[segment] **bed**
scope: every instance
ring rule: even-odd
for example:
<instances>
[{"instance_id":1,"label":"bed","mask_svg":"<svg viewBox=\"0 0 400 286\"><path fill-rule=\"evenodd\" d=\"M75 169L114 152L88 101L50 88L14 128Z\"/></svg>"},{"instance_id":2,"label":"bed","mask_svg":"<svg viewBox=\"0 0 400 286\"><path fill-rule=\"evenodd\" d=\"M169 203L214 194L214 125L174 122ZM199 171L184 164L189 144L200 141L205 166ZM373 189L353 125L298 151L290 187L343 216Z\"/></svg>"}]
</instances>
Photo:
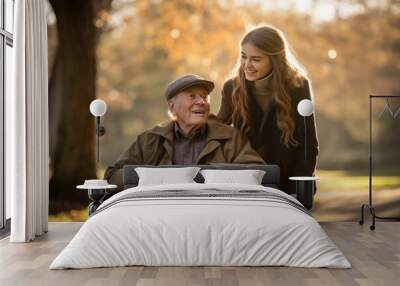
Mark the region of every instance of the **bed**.
<instances>
[{"instance_id":1,"label":"bed","mask_svg":"<svg viewBox=\"0 0 400 286\"><path fill-rule=\"evenodd\" d=\"M103 202L97 210L85 223L71 241L50 265L50 269L109 267L136 265L153 266L272 266L350 268L350 263L308 211L294 198L277 189L279 182L279 168L275 166L242 166L232 165L210 166L198 166L202 171L209 170L240 170L234 181L248 170L261 170L265 172L260 180L261 184L217 183L204 178L204 174L197 174L193 182L144 185L140 185L137 171L144 166L124 166L124 190ZM176 168L176 166L165 166L164 168ZM157 182L157 177L149 178Z\"/></svg>"}]
</instances>

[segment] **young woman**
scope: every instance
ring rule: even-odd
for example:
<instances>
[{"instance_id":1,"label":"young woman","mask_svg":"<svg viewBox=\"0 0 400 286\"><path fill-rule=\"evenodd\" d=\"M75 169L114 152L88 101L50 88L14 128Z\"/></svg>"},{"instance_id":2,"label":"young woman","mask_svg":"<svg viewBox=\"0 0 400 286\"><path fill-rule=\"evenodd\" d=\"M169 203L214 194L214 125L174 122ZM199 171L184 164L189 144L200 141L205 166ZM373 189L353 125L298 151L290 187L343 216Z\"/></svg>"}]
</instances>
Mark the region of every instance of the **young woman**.
<instances>
[{"instance_id":1,"label":"young woman","mask_svg":"<svg viewBox=\"0 0 400 286\"><path fill-rule=\"evenodd\" d=\"M240 63L236 75L224 84L220 109L217 116L227 124L232 124L246 135L249 139L253 148L257 150L268 164L276 164L280 166L281 174L281 189L288 193L295 193L295 184L288 179L292 176L312 176L315 170L318 153L318 142L315 129L314 115L307 118L307 138L305 138L305 129L303 117L297 113L297 104L304 99L311 99L311 91L310 84L288 48L284 35L281 31L271 26L260 26L247 33L241 41L241 48ZM307 140L307 156L305 159L305 142Z\"/></svg>"}]
</instances>

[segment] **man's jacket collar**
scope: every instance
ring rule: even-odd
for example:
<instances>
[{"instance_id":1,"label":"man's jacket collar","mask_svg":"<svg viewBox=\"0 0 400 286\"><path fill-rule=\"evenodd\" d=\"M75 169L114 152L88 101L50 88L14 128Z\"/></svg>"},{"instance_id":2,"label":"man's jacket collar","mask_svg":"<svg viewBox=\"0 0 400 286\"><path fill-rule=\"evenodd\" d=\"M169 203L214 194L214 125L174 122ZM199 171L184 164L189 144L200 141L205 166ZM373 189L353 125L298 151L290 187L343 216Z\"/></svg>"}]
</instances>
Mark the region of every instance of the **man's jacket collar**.
<instances>
[{"instance_id":1,"label":"man's jacket collar","mask_svg":"<svg viewBox=\"0 0 400 286\"><path fill-rule=\"evenodd\" d=\"M228 126L221 122L213 115L209 115L209 117L207 120L207 132L206 139L207 137L207 142L215 140L226 140L232 138L233 134L232 127ZM173 131L174 123L171 119L158 125L153 128L149 133L160 136L164 138L168 141L173 142Z\"/></svg>"}]
</instances>

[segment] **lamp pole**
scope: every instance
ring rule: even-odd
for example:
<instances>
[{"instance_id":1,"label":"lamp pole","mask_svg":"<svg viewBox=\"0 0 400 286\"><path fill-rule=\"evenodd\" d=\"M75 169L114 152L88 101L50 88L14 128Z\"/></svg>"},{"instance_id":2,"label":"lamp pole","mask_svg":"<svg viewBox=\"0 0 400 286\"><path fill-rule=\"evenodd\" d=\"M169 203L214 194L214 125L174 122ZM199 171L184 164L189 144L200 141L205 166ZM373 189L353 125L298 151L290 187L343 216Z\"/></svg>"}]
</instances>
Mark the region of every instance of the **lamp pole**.
<instances>
[{"instance_id":1,"label":"lamp pole","mask_svg":"<svg viewBox=\"0 0 400 286\"><path fill-rule=\"evenodd\" d=\"M92 115L95 116L96 120L96 127L95 129L97 141L97 162L99 162L100 154L100 146L99 137L104 135L106 131L104 127L100 125L100 117L104 115L105 114L107 110L107 106L105 102L101 99L97 99L92 101L89 108Z\"/></svg>"},{"instance_id":2,"label":"lamp pole","mask_svg":"<svg viewBox=\"0 0 400 286\"><path fill-rule=\"evenodd\" d=\"M306 119L307 117L305 116L303 117L304 121L304 127L305 133L304 131L305 137L304 141L305 149L304 147L305 151L305 155L304 159L306 163L307 161L307 124Z\"/></svg>"},{"instance_id":3,"label":"lamp pole","mask_svg":"<svg viewBox=\"0 0 400 286\"><path fill-rule=\"evenodd\" d=\"M307 117L312 115L314 112L314 106L311 100L307 99L304 99L300 101L297 106L298 113L303 117L304 125L304 157L305 163L307 160L307 143L308 145L307 138Z\"/></svg>"}]
</instances>

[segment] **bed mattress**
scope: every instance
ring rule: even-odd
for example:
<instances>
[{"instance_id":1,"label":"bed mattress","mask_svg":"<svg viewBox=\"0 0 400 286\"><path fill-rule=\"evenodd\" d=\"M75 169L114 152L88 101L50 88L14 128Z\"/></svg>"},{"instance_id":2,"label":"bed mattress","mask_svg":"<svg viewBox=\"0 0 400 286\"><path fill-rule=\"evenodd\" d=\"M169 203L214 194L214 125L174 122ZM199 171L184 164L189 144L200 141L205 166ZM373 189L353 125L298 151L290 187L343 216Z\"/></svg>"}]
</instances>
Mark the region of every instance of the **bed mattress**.
<instances>
[{"instance_id":1,"label":"bed mattress","mask_svg":"<svg viewBox=\"0 0 400 286\"><path fill-rule=\"evenodd\" d=\"M276 189L254 185L224 184L194 184L185 184L146 186L135 187L116 194L102 204L94 214L84 224L72 240L50 265L50 269L109 267L136 265L153 266L276 266L350 268L350 264L343 254L307 210L294 198Z\"/></svg>"}]
</instances>

